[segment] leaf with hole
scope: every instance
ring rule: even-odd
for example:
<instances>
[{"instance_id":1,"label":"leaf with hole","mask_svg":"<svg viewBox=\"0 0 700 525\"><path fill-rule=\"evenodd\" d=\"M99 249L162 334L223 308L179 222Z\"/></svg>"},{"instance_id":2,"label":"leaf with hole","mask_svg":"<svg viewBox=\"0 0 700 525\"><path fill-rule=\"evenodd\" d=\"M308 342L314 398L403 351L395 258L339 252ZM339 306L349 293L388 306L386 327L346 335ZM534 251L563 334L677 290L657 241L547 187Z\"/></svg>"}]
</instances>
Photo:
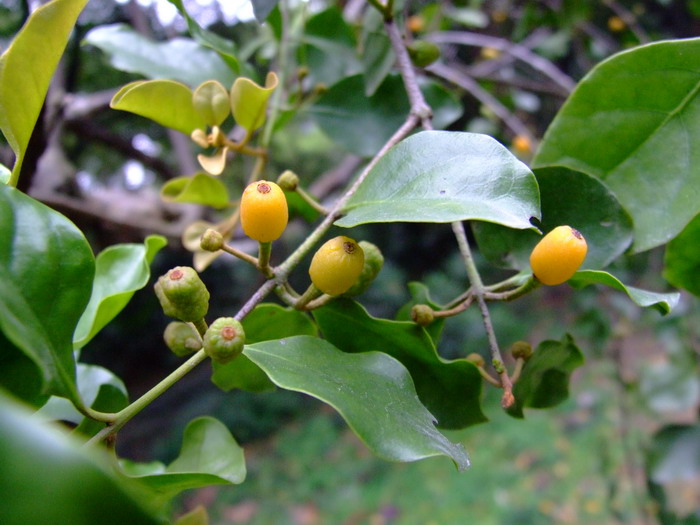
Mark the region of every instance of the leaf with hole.
<instances>
[{"instance_id":1,"label":"leaf with hole","mask_svg":"<svg viewBox=\"0 0 700 525\"><path fill-rule=\"evenodd\" d=\"M424 131L405 139L388 151L373 168L343 209L344 216L334 223L345 228L362 224L384 222L427 222L444 223L466 220L488 221L519 229L532 228L530 217L540 217L538 185L532 172L503 146L490 137L482 134L439 131Z\"/></svg>"}]
</instances>

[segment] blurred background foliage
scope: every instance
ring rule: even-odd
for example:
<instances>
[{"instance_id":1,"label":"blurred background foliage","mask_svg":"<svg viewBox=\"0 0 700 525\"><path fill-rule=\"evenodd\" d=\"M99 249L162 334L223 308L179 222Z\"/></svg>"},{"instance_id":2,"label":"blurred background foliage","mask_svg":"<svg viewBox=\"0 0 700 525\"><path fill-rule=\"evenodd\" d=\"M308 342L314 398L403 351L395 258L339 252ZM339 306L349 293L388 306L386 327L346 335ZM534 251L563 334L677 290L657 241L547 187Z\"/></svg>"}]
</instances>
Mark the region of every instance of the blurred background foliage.
<instances>
[{"instance_id":1,"label":"blurred background foliage","mask_svg":"<svg viewBox=\"0 0 700 525\"><path fill-rule=\"evenodd\" d=\"M370 455L338 417L310 398L284 391L255 395L238 391L223 393L211 384L209 363L202 365L145 410L119 433L118 453L131 459L169 461L177 455L184 426L193 418L207 413L225 422L246 449L249 477L244 485L188 492L179 503L183 512L200 504L208 506L214 523L297 524L503 524L700 523L700 433L698 429L700 330L697 298L685 292L677 309L668 317L640 310L614 291L558 287L539 291L512 304L493 304L491 312L503 348L519 340L536 342L572 334L586 356L586 365L575 373L569 401L552 411L527 411L524 422L507 417L498 406L498 393L486 387L485 411L491 422L448 435L466 444L474 466L457 474L444 458L403 465L386 463ZM170 239L169 247L155 259L153 276L193 259L179 240L186 226L195 220L218 221L222 216L200 206L164 203L158 194L164 181L197 171L194 149L186 137L133 115L107 109L117 87L153 74L154 65L138 57L159 50L159 67L195 84L202 73L231 82L231 70L212 53L188 70L190 47L186 22L166 0L92 0L83 13L49 94L41 125L33 135L20 187L67 215L85 231L96 252L116 242L140 242L146 234L161 233ZM659 39L691 37L700 33L699 0L521 0L458 0L451 2L405 1L400 15L410 39L420 37L440 43L443 57L423 75L450 88L439 96L450 129L491 134L527 163L543 133L571 89L593 66L618 51ZM284 19L288 40L290 104L273 138L267 178L292 168L312 194L330 203L361 164L366 142L347 148L360 133L381 144L384 130L364 129L362 118L394 110L388 106L391 58L382 57L372 14L363 2L291 1L274 10L264 25L255 21L248 1L184 1L188 13L203 27L234 42L246 75L259 79L276 66ZM380 246L387 261L375 284L360 299L372 315L392 318L411 299L406 282L422 280L437 303L453 298L454 283L467 281L448 225L379 224L357 228L357 235ZM161 342L166 321L149 286L85 348L82 360L105 366L124 379L133 400L179 364ZM261 277L241 262L220 258L202 275L213 296L211 316L228 314L259 286ZM488 349L478 311L472 309L446 321L439 354L452 359ZM657 249L617 261L612 271L625 282L660 292L670 288L661 277L664 251ZM0 0L0 45L6 46L28 14L31 1ZM327 100L359 104L352 127L319 116ZM308 227L300 220L293 222L274 255L280 259L304 238ZM234 196L241 190L244 158L234 157L222 179ZM347 92L347 75L371 70L375 93ZM491 282L508 275L478 259L484 281ZM11 166L11 151L2 144L0 161ZM305 288L305 275L295 275L295 286ZM533 55L548 59L544 72ZM376 68L360 65L374 56Z\"/></svg>"}]
</instances>

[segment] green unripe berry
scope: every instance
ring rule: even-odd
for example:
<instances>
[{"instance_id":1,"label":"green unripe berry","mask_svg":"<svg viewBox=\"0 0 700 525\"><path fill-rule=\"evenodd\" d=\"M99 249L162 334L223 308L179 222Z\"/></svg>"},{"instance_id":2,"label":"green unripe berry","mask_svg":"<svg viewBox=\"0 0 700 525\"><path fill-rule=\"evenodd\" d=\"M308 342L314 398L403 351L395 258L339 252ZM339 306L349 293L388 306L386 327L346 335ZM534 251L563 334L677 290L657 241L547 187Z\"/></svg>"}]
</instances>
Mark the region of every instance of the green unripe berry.
<instances>
[{"instance_id":1,"label":"green unripe berry","mask_svg":"<svg viewBox=\"0 0 700 525\"><path fill-rule=\"evenodd\" d=\"M211 252L215 252L219 250L223 247L224 242L222 234L216 230L209 228L204 233L201 238L200 245L203 250Z\"/></svg>"},{"instance_id":2,"label":"green unripe berry","mask_svg":"<svg viewBox=\"0 0 700 525\"><path fill-rule=\"evenodd\" d=\"M418 324L422 326L427 326L434 321L434 313L433 309L429 306L425 304L417 304L412 307L411 312L411 319Z\"/></svg>"},{"instance_id":3,"label":"green unripe berry","mask_svg":"<svg viewBox=\"0 0 700 525\"><path fill-rule=\"evenodd\" d=\"M364 267L364 254L362 248L353 240L344 236L338 236L328 241L320 247L313 257L309 269L309 274L313 284L324 293L335 296L345 293L356 282Z\"/></svg>"},{"instance_id":4,"label":"green unripe berry","mask_svg":"<svg viewBox=\"0 0 700 525\"><path fill-rule=\"evenodd\" d=\"M482 367L486 364L484 359L480 354L476 353L470 353L466 358L466 360L472 363L476 366L478 367Z\"/></svg>"},{"instance_id":5,"label":"green unripe berry","mask_svg":"<svg viewBox=\"0 0 700 525\"><path fill-rule=\"evenodd\" d=\"M226 317L216 319L207 330L203 339L203 346L206 353L216 362L222 364L229 362L242 353L245 343L245 332L240 322L233 318Z\"/></svg>"},{"instance_id":6,"label":"green unripe berry","mask_svg":"<svg viewBox=\"0 0 700 525\"><path fill-rule=\"evenodd\" d=\"M381 252L377 246L367 241L361 241L357 244L362 248L364 255L364 264L360 275L354 284L344 294L348 296L356 296L362 294L370 285L382 269L384 262L384 258Z\"/></svg>"},{"instance_id":7,"label":"green unripe berry","mask_svg":"<svg viewBox=\"0 0 700 525\"><path fill-rule=\"evenodd\" d=\"M172 321L167 326L163 334L164 340L169 349L176 355L180 357L186 356L202 348L201 340L195 330L187 323L176 321Z\"/></svg>"},{"instance_id":8,"label":"green unripe berry","mask_svg":"<svg viewBox=\"0 0 700 525\"><path fill-rule=\"evenodd\" d=\"M286 170L278 177L277 182L281 189L285 191L295 191L299 183L299 177L295 173L290 170Z\"/></svg>"},{"instance_id":9,"label":"green unripe berry","mask_svg":"<svg viewBox=\"0 0 700 525\"><path fill-rule=\"evenodd\" d=\"M435 43L423 40L416 40L408 45L407 49L412 62L418 67L426 67L438 60L440 56L440 49Z\"/></svg>"},{"instance_id":10,"label":"green unripe berry","mask_svg":"<svg viewBox=\"0 0 700 525\"><path fill-rule=\"evenodd\" d=\"M155 292L166 315L188 322L198 321L204 317L208 310L210 294L194 269L190 267L175 267L159 278L154 287Z\"/></svg>"},{"instance_id":11,"label":"green unripe berry","mask_svg":"<svg viewBox=\"0 0 700 525\"><path fill-rule=\"evenodd\" d=\"M524 341L516 341L510 348L511 355L516 359L521 358L527 360L531 357L533 352L532 347L530 344Z\"/></svg>"}]
</instances>

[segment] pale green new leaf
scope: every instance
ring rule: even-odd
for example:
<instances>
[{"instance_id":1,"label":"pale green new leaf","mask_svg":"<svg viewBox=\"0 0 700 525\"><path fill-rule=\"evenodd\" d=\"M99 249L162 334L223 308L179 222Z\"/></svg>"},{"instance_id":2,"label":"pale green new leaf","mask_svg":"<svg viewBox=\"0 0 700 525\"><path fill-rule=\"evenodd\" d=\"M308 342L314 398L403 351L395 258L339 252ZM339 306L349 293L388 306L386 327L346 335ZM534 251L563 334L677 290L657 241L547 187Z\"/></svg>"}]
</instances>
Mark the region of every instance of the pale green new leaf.
<instances>
[{"instance_id":1,"label":"pale green new leaf","mask_svg":"<svg viewBox=\"0 0 700 525\"><path fill-rule=\"evenodd\" d=\"M231 108L235 121L250 133L262 126L265 121L267 105L268 100L274 90L278 84L278 76L273 72L269 72L266 77L265 86L260 86L248 78L240 77L234 82L230 95L230 100Z\"/></svg>"},{"instance_id":2,"label":"pale green new leaf","mask_svg":"<svg viewBox=\"0 0 700 525\"><path fill-rule=\"evenodd\" d=\"M78 16L88 0L53 0L34 11L23 28L0 58L0 129L17 157L10 177L7 182L12 185L16 185L28 143L42 107L52 76L62 55Z\"/></svg>"},{"instance_id":3,"label":"pale green new leaf","mask_svg":"<svg viewBox=\"0 0 700 525\"><path fill-rule=\"evenodd\" d=\"M161 188L161 197L165 200L171 202L184 202L201 204L218 209L226 208L229 204L229 197L227 189L221 180L203 173L199 173L191 177L178 177L170 180Z\"/></svg>"},{"instance_id":4,"label":"pale green new leaf","mask_svg":"<svg viewBox=\"0 0 700 525\"><path fill-rule=\"evenodd\" d=\"M194 108L192 97L192 91L184 84L169 80L153 80L149 81L136 81L123 86L114 96L110 104L113 109L130 112L150 119L162 125L190 135L193 130L206 128L206 121Z\"/></svg>"},{"instance_id":5,"label":"pale green new leaf","mask_svg":"<svg viewBox=\"0 0 700 525\"><path fill-rule=\"evenodd\" d=\"M150 277L150 264L157 252L168 243L163 236L153 235L146 238L143 244L121 244L108 247L98 255L95 262L96 270L90 300L78 323L73 338L74 349L78 349L83 347L108 323L125 307L135 292L146 285Z\"/></svg>"}]
</instances>

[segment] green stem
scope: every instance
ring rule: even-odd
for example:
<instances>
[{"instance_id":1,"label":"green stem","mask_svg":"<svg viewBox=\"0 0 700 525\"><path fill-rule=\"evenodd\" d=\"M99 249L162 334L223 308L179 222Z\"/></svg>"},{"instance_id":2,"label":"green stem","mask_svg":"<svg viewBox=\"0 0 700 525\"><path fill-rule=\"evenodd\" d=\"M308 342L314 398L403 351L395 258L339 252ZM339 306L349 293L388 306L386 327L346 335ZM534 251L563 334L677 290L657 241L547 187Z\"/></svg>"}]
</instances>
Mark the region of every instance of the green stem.
<instances>
[{"instance_id":1,"label":"green stem","mask_svg":"<svg viewBox=\"0 0 700 525\"><path fill-rule=\"evenodd\" d=\"M541 284L534 276L530 276L525 282L516 288L503 292L498 293L485 291L484 298L488 301L512 301L527 294L533 290L538 288Z\"/></svg>"},{"instance_id":2,"label":"green stem","mask_svg":"<svg viewBox=\"0 0 700 525\"><path fill-rule=\"evenodd\" d=\"M319 203L301 187L297 186L295 190L300 197L315 210L319 212L322 215L328 215L329 211L323 206Z\"/></svg>"},{"instance_id":3,"label":"green stem","mask_svg":"<svg viewBox=\"0 0 700 525\"><path fill-rule=\"evenodd\" d=\"M221 249L221 250L245 261L253 266L257 268L259 267L258 259L229 245L228 244L224 244Z\"/></svg>"},{"instance_id":4,"label":"green stem","mask_svg":"<svg viewBox=\"0 0 700 525\"><path fill-rule=\"evenodd\" d=\"M461 222L453 222L452 227L460 249L465 265L468 277L471 283L473 295L476 299L482 315L482 320L486 331L493 364L499 373L501 385L504 391L501 402L503 408L508 408L515 401L512 392L512 384L504 365L489 312L484 295L484 286L477 268L472 256L463 223Z\"/></svg>"},{"instance_id":5,"label":"green stem","mask_svg":"<svg viewBox=\"0 0 700 525\"><path fill-rule=\"evenodd\" d=\"M305 310L309 302L319 296L322 292L312 283L311 283L305 292L299 297L293 307L298 310Z\"/></svg>"},{"instance_id":6,"label":"green stem","mask_svg":"<svg viewBox=\"0 0 700 525\"><path fill-rule=\"evenodd\" d=\"M138 399L116 414L114 420L107 426L86 442L87 447L101 442L117 433L126 423L178 381L194 368L208 357L204 350L200 350L169 375ZM201 334L200 326L198 330Z\"/></svg>"},{"instance_id":7,"label":"green stem","mask_svg":"<svg viewBox=\"0 0 700 525\"><path fill-rule=\"evenodd\" d=\"M257 268L268 278L274 277L274 273L270 265L271 250L272 242L259 242L259 252Z\"/></svg>"}]
</instances>

